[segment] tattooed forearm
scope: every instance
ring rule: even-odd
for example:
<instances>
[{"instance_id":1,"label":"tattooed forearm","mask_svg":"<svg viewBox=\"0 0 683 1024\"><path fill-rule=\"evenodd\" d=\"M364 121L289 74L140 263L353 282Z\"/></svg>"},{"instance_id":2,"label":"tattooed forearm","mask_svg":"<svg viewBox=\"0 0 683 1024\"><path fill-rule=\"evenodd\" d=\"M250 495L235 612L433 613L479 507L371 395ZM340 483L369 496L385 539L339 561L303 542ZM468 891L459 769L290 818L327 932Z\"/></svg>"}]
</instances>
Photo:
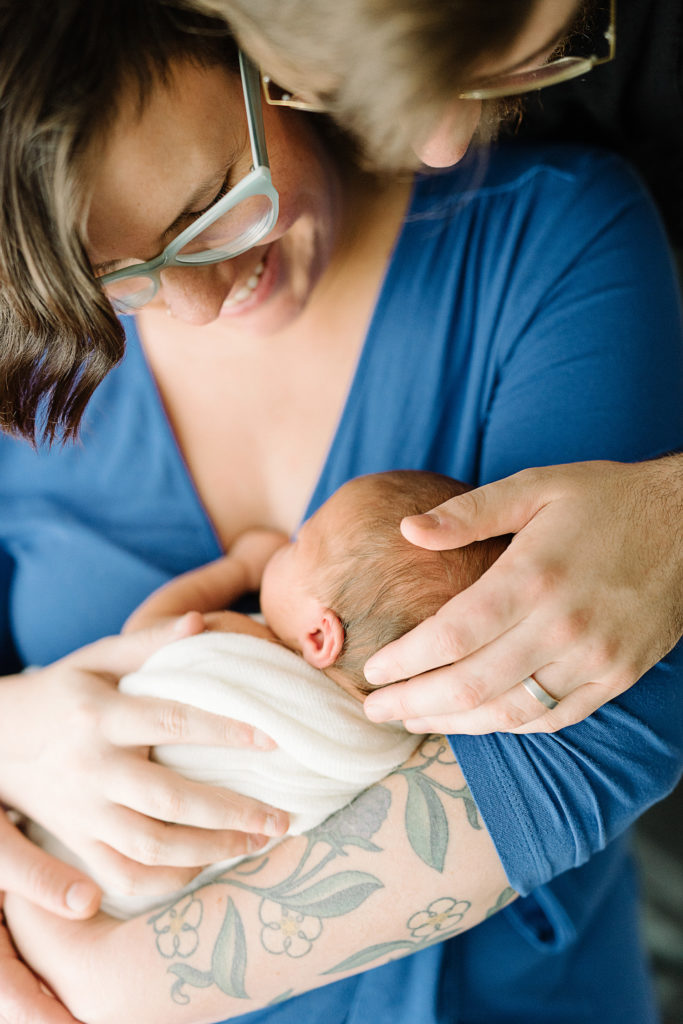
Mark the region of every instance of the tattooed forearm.
<instances>
[{"instance_id":1,"label":"tattooed forearm","mask_svg":"<svg viewBox=\"0 0 683 1024\"><path fill-rule=\"evenodd\" d=\"M173 1003L185 1006L199 990L213 989L239 1002L235 1014L279 1001L338 977L417 951L455 935L500 909L513 897L477 814L477 810L445 738L432 737L424 742L410 762L303 837L280 845L262 858L226 872L207 887L170 904L149 917L158 954L168 962ZM263 977L272 971L279 977L279 985L263 999ZM209 910L209 898L222 907L220 921Z\"/></svg>"},{"instance_id":2,"label":"tattooed forearm","mask_svg":"<svg viewBox=\"0 0 683 1024\"><path fill-rule=\"evenodd\" d=\"M405 822L406 832L412 848L424 863L443 873L449 838L448 818L441 795L463 800L468 822L472 828L481 829L475 803L466 785L456 789L445 786L429 774L428 770L434 763L455 765L455 760L450 747L444 737L434 737L420 745L421 762L415 765L398 769L396 774L403 776L408 786L408 791L405 810Z\"/></svg>"}]
</instances>

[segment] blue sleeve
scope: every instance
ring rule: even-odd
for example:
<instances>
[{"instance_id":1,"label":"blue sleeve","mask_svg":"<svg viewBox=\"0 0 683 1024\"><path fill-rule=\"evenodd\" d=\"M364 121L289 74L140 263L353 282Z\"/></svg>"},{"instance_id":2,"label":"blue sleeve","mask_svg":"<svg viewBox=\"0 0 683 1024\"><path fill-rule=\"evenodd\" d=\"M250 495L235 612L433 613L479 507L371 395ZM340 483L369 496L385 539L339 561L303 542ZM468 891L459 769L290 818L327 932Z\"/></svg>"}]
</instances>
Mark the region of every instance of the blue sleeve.
<instances>
[{"instance_id":1,"label":"blue sleeve","mask_svg":"<svg viewBox=\"0 0 683 1024\"><path fill-rule=\"evenodd\" d=\"M683 439L683 353L677 285L661 228L651 205L627 169L611 158L599 158L591 175L576 179L581 189L567 190L545 215L547 224L536 247L519 247L520 260L500 309L499 376L487 412L488 421L481 453L480 480L489 481L528 466L597 458L636 460L679 448ZM622 832L650 805L667 795L680 776L683 759L683 649L681 645L631 689L584 722L553 735L451 736L451 741L514 889L524 895L569 868L582 864ZM526 209L527 220L537 214Z\"/></svg>"}]
</instances>

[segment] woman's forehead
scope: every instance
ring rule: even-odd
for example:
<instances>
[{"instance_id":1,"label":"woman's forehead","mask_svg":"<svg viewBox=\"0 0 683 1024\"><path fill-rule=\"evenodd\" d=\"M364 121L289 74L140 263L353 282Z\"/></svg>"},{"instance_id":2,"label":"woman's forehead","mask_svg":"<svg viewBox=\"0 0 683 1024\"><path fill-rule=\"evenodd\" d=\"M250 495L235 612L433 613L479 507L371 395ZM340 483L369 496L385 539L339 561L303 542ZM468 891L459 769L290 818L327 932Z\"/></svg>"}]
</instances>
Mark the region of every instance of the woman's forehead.
<instances>
[{"instance_id":1,"label":"woman's forehead","mask_svg":"<svg viewBox=\"0 0 683 1024\"><path fill-rule=\"evenodd\" d=\"M88 249L95 262L131 255L130 244L156 244L158 234L174 221L191 200L201 208L204 192L208 201L247 142L246 120L239 77L219 66L201 67L187 61L173 65L168 79L154 85L141 108L137 91L132 87L121 99L115 121L93 148L90 164L90 199L88 219Z\"/></svg>"}]
</instances>

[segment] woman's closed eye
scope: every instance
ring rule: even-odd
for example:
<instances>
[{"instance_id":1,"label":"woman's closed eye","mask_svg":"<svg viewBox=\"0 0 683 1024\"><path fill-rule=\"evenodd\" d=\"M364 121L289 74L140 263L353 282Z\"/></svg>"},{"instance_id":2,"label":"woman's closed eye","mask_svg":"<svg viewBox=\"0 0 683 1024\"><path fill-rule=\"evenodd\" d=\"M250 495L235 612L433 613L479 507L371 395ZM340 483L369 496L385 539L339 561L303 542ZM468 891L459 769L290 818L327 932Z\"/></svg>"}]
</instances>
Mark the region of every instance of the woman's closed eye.
<instances>
[{"instance_id":1,"label":"woman's closed eye","mask_svg":"<svg viewBox=\"0 0 683 1024\"><path fill-rule=\"evenodd\" d=\"M186 215L189 218L195 218L201 216L209 210L221 199L229 192L231 187L230 182L231 172L228 172L218 191L208 203L202 208L198 210L189 211Z\"/></svg>"},{"instance_id":2,"label":"woman's closed eye","mask_svg":"<svg viewBox=\"0 0 683 1024\"><path fill-rule=\"evenodd\" d=\"M211 209L214 205L228 193L231 187L230 183L233 173L232 164L218 190L209 201L201 208L196 210L188 209L184 211L166 228L161 237L163 240L167 240L179 231L190 225L195 220Z\"/></svg>"}]
</instances>

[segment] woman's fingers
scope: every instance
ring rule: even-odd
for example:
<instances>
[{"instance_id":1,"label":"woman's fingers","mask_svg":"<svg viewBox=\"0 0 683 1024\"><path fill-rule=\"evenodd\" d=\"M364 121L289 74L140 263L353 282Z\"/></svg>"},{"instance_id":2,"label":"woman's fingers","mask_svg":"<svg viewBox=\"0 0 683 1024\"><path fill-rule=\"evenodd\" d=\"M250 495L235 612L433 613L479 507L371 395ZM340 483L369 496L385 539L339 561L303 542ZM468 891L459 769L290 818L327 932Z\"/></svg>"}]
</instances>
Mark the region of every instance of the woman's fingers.
<instances>
[{"instance_id":1,"label":"woman's fingers","mask_svg":"<svg viewBox=\"0 0 683 1024\"><path fill-rule=\"evenodd\" d=\"M161 647L176 640L201 633L204 628L203 617L197 612L189 612L179 618L140 630L125 634L106 637L78 650L61 660L60 664L111 677L117 680L121 677L140 668L143 662Z\"/></svg>"},{"instance_id":2,"label":"woman's fingers","mask_svg":"<svg viewBox=\"0 0 683 1024\"><path fill-rule=\"evenodd\" d=\"M290 820L285 812L246 796L218 787L182 778L169 768L146 761L131 761L117 773L107 786L106 796L113 804L128 808L161 824L169 823L200 829L234 830L241 832L274 836L284 835ZM197 864L206 863L205 858L191 862Z\"/></svg>"},{"instance_id":3,"label":"woman's fingers","mask_svg":"<svg viewBox=\"0 0 683 1024\"><path fill-rule=\"evenodd\" d=\"M117 694L111 703L102 724L102 733L116 746L145 747L170 744L188 744L205 746L257 748L264 751L274 749L277 744L260 730L241 722L210 713L186 704L153 698Z\"/></svg>"},{"instance_id":4,"label":"woman's fingers","mask_svg":"<svg viewBox=\"0 0 683 1024\"><path fill-rule=\"evenodd\" d=\"M114 808L106 820L100 834L102 843L135 865L135 877L142 882L149 874L140 868L161 869L157 876L159 884L171 882L170 890L187 881L203 866L233 857L249 855L262 847L269 839L263 834L251 834L238 831L191 828L148 819L126 808ZM191 869L188 878L179 884L175 871L178 867ZM167 881L163 874L169 868Z\"/></svg>"},{"instance_id":5,"label":"woman's fingers","mask_svg":"<svg viewBox=\"0 0 683 1024\"><path fill-rule=\"evenodd\" d=\"M6 927L0 923L0 1024L62 1024L77 1024L76 1019L55 998L25 964L21 962L9 937Z\"/></svg>"},{"instance_id":6,"label":"woman's fingers","mask_svg":"<svg viewBox=\"0 0 683 1024\"><path fill-rule=\"evenodd\" d=\"M31 842L11 824L4 813L0 812L0 888L4 891L14 892L53 913L70 918L86 918L95 913L99 906L101 893L96 884L83 873L44 852Z\"/></svg>"}]
</instances>

